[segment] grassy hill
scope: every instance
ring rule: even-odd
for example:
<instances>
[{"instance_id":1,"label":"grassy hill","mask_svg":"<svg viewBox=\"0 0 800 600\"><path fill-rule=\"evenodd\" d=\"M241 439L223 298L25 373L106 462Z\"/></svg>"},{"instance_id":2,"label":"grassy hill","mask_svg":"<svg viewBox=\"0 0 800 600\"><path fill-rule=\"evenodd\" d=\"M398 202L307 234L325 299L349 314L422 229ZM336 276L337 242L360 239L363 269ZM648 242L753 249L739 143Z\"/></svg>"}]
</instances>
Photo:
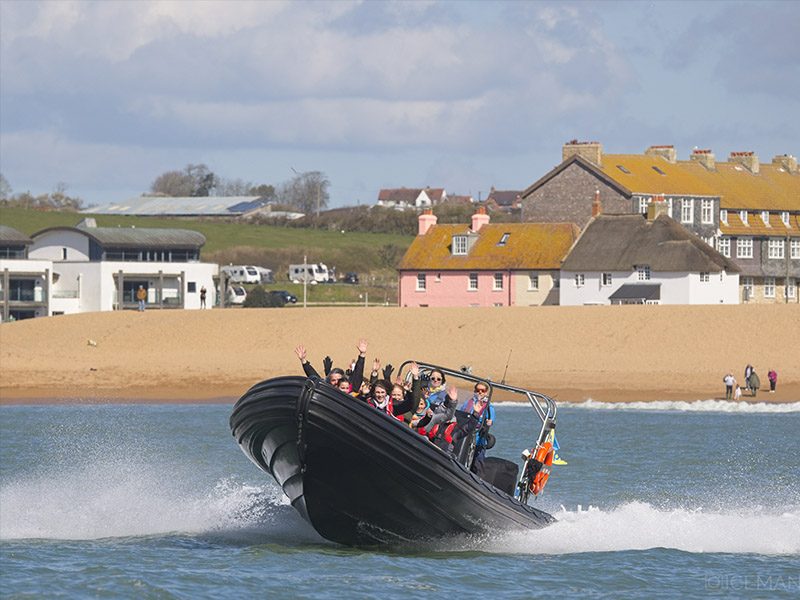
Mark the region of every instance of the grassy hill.
<instances>
[{"instance_id":1,"label":"grassy hill","mask_svg":"<svg viewBox=\"0 0 800 600\"><path fill-rule=\"evenodd\" d=\"M291 263L301 263L305 254L310 262L324 262L330 266L335 265L340 273L348 271L364 272L383 269L391 269L410 244L413 236L372 233L363 233L294 228L229 221L225 222L207 219L160 218L102 215L95 215L97 225L103 227L182 228L198 231L208 239L202 251L203 260L226 263L257 264L279 270ZM46 227L61 226L75 226L85 215L72 212L49 212L15 208L0 208L0 222L29 235Z\"/></svg>"}]
</instances>

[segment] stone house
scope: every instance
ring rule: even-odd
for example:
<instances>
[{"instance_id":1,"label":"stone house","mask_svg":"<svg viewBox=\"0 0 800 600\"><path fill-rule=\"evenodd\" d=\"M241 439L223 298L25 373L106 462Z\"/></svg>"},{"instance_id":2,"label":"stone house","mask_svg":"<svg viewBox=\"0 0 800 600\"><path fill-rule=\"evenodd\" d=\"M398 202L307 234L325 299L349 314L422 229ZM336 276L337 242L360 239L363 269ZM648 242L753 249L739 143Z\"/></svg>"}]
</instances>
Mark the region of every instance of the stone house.
<instances>
[{"instance_id":1,"label":"stone house","mask_svg":"<svg viewBox=\"0 0 800 600\"><path fill-rule=\"evenodd\" d=\"M599 194L606 213L645 213L655 198L666 201L668 215L735 262L741 270L740 299L745 302L798 302L797 283L800 276L800 175L795 158L789 155L777 156L768 164L761 164L753 152L732 152L727 162L717 162L711 150L695 149L688 160L678 160L674 146L651 146L641 155L605 154L600 142L580 142L573 140L562 147L562 163L534 183L522 193L522 217L524 221L572 221L583 227L588 223L592 201Z\"/></svg>"}]
</instances>

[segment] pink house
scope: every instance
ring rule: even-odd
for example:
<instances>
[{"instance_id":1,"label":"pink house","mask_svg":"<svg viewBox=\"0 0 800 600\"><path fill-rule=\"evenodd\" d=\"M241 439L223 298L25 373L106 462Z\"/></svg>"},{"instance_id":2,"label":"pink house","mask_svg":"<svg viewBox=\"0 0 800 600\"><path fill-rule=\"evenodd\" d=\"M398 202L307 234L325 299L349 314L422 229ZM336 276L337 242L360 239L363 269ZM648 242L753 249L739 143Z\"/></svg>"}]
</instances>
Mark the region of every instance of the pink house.
<instances>
[{"instance_id":1,"label":"pink house","mask_svg":"<svg viewBox=\"0 0 800 600\"><path fill-rule=\"evenodd\" d=\"M482 207L472 216L471 225L438 225L436 216L428 209L419 216L418 234L399 264L399 306L532 306L546 304L558 304L558 276L560 264L580 232L576 225L568 223L509 223L491 224L489 216Z\"/></svg>"}]
</instances>

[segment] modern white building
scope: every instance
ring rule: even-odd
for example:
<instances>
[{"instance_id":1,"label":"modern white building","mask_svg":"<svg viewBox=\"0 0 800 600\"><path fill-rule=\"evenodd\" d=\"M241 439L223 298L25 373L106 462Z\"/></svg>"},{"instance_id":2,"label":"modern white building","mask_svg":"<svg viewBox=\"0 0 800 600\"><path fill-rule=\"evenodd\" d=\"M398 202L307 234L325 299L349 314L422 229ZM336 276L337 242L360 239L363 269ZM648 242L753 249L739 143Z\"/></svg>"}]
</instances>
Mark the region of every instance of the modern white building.
<instances>
[{"instance_id":1,"label":"modern white building","mask_svg":"<svg viewBox=\"0 0 800 600\"><path fill-rule=\"evenodd\" d=\"M200 309L200 290L205 287L207 308L215 305L218 274L218 264L200 262L200 249L205 242L205 236L193 231L176 229L96 228L93 219L86 219L77 227L53 227L37 232L29 238L7 227L0 230L0 270L3 286L3 320L63 314L137 308L136 291L141 285L147 292L147 307L161 309L179 308Z\"/></svg>"},{"instance_id":2,"label":"modern white building","mask_svg":"<svg viewBox=\"0 0 800 600\"><path fill-rule=\"evenodd\" d=\"M638 215L598 215L592 218L561 265L560 305L621 304L739 304L739 270L736 265L667 215L658 213L655 207L648 216Z\"/></svg>"}]
</instances>

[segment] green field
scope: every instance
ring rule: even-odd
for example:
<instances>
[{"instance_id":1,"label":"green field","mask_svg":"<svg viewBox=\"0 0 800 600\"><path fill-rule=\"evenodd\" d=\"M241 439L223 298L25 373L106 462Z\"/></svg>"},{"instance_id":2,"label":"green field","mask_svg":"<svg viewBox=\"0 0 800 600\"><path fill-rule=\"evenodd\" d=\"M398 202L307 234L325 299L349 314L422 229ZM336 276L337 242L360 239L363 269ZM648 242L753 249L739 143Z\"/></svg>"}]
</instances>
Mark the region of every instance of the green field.
<instances>
[{"instance_id":1,"label":"green field","mask_svg":"<svg viewBox=\"0 0 800 600\"><path fill-rule=\"evenodd\" d=\"M336 269L339 274L351 271L358 272L364 282L371 278L387 283L396 279L394 268L414 237L406 235L346 232L252 224L230 221L224 222L208 219L159 218L101 215L96 215L95 219L100 227L177 228L190 229L202 233L207 241L202 250L202 260L222 264L250 264L263 266L273 269L278 279L284 279L290 263L302 263L305 256L309 262L322 262ZM47 227L60 226L74 226L87 215L71 212L54 212L0 207L0 223L14 228L29 235Z\"/></svg>"}]
</instances>

